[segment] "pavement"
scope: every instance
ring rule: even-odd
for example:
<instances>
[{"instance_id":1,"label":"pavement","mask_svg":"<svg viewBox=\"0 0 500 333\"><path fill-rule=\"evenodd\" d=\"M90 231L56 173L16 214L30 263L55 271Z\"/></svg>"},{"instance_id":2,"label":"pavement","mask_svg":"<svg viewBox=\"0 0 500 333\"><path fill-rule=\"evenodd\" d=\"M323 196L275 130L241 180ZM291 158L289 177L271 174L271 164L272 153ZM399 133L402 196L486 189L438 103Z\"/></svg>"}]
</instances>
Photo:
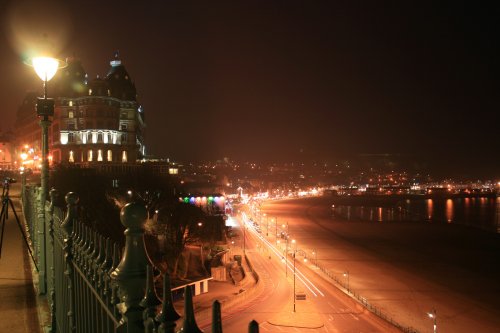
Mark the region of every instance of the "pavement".
<instances>
[{"instance_id":1,"label":"pavement","mask_svg":"<svg viewBox=\"0 0 500 333\"><path fill-rule=\"evenodd\" d=\"M8 219L5 220L3 235L3 241L1 250L0 267L0 332L19 333L36 333L41 332L37 312L37 304L30 264L31 259L11 206L8 204ZM10 197L20 221L24 219L20 205L19 191L11 188ZM6 205L2 202L2 216L1 223L7 210Z\"/></svg>"}]
</instances>

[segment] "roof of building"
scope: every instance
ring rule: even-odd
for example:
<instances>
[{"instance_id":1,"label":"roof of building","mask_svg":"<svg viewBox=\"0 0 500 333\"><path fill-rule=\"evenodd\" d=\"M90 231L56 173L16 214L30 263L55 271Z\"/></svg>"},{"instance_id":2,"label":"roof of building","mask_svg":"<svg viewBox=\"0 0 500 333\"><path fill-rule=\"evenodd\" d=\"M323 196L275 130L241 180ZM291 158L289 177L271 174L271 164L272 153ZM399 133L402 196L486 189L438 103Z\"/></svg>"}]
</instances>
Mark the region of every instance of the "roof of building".
<instances>
[{"instance_id":1,"label":"roof of building","mask_svg":"<svg viewBox=\"0 0 500 333\"><path fill-rule=\"evenodd\" d=\"M54 96L75 97L81 96L86 94L87 89L86 87L87 75L82 65L80 60L74 57L70 57L66 59L67 66L59 71L54 79L53 88L51 93L49 89L49 94Z\"/></svg>"},{"instance_id":2,"label":"roof of building","mask_svg":"<svg viewBox=\"0 0 500 333\"><path fill-rule=\"evenodd\" d=\"M124 100L136 100L136 90L135 85L132 81L129 75L121 61L119 57L119 53L115 52L114 59L110 61L111 67L106 77L106 81L108 82L110 91L110 96Z\"/></svg>"}]
</instances>

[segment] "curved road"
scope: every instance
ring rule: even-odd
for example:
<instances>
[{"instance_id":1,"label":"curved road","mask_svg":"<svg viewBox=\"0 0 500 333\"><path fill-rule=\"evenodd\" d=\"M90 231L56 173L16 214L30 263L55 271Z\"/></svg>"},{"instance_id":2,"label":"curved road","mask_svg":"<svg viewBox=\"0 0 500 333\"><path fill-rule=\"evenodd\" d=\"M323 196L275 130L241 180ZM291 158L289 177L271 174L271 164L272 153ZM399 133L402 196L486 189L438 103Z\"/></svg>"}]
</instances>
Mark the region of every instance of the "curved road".
<instances>
[{"instance_id":1,"label":"curved road","mask_svg":"<svg viewBox=\"0 0 500 333\"><path fill-rule=\"evenodd\" d=\"M306 292L307 300L296 300L296 313L293 312L293 256L289 256L288 264L289 268L286 276L282 252L258 233L249 221L247 222L246 243L248 257L264 285L263 291L253 299L247 303L223 313L223 325L225 333L240 332L253 319L259 322L260 332L309 332L313 330L317 332L367 332L374 332L387 333L400 331L391 325L372 314L320 275L299 263L299 252L297 252L296 271L296 290ZM210 330L204 327L205 331Z\"/></svg>"}]
</instances>

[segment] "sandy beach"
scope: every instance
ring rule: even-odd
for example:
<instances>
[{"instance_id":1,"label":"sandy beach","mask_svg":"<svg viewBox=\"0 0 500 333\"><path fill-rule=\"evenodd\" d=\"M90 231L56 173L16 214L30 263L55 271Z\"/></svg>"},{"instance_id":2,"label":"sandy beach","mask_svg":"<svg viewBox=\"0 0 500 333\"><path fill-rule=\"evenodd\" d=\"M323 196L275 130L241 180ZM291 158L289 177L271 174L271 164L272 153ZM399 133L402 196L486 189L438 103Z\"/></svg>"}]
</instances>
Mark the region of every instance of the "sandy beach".
<instances>
[{"instance_id":1,"label":"sandy beach","mask_svg":"<svg viewBox=\"0 0 500 333\"><path fill-rule=\"evenodd\" d=\"M355 222L341 220L331 216L331 199L322 197L271 202L264 203L262 210L269 216L277 216L279 227L283 223L288 223L290 236L297 239L299 246L313 258L314 251L319 264L339 277L348 271L350 287L402 324L416 328L420 332L432 332L433 320L426 314L435 308L439 332L465 333L470 331L486 333L500 331L500 235L454 224L415 222Z\"/></svg>"}]
</instances>

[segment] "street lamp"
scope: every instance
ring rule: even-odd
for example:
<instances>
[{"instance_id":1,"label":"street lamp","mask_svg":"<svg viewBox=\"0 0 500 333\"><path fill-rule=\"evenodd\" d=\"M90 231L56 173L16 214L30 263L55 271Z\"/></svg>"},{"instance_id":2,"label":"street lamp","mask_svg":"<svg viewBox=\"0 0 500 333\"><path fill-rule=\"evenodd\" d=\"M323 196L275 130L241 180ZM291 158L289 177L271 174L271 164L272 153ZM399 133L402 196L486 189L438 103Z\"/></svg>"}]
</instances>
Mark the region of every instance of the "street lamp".
<instances>
[{"instance_id":1,"label":"street lamp","mask_svg":"<svg viewBox=\"0 0 500 333\"><path fill-rule=\"evenodd\" d=\"M437 320L436 311L434 308L431 312L427 313L429 317L430 318L434 320L433 327L433 332L436 333L437 333Z\"/></svg>"},{"instance_id":2,"label":"street lamp","mask_svg":"<svg viewBox=\"0 0 500 333\"><path fill-rule=\"evenodd\" d=\"M264 212L263 216L266 220L266 237L268 237L269 226L269 222L267 216L266 212L265 214Z\"/></svg>"},{"instance_id":3,"label":"street lamp","mask_svg":"<svg viewBox=\"0 0 500 333\"><path fill-rule=\"evenodd\" d=\"M243 218L243 253L245 257L246 254L246 222Z\"/></svg>"},{"instance_id":4,"label":"street lamp","mask_svg":"<svg viewBox=\"0 0 500 333\"><path fill-rule=\"evenodd\" d=\"M296 297L297 299L296 292L296 263L295 265L296 255L299 251L300 252L304 254L304 262L308 262L307 261L306 253L305 252L301 250L297 250L297 245L295 240L294 240L291 242L295 244L295 248L293 252L293 312L296 312Z\"/></svg>"},{"instance_id":5,"label":"street lamp","mask_svg":"<svg viewBox=\"0 0 500 333\"><path fill-rule=\"evenodd\" d=\"M46 228L45 221L45 204L48 194L49 167L48 158L48 129L51 123L49 117L54 115L54 100L47 97L47 82L54 77L58 69L66 66L62 62L54 58L48 57L35 57L27 64L32 66L37 74L43 82L43 98L38 97L36 107L37 114L40 119L40 124L42 131L42 156L41 183L40 208L43 215L41 218L41 227L39 231L41 235L41 242L40 246L42 250L40 256L41 269L39 276L40 293L44 294L46 291L46 284L45 273L46 267L45 244L45 232Z\"/></svg>"},{"instance_id":6,"label":"street lamp","mask_svg":"<svg viewBox=\"0 0 500 333\"><path fill-rule=\"evenodd\" d=\"M31 59L30 65L32 65L36 73L43 82L43 86L44 90L43 94L43 98L38 97L36 106L37 114L41 119L40 121L40 125L42 129L42 166L41 177L42 199L47 199L48 191L48 129L51 123L49 116L53 116L54 112L54 101L52 98L48 98L47 89L47 84L54 76L59 68L66 66L62 62L54 58L48 57L36 57Z\"/></svg>"},{"instance_id":7,"label":"street lamp","mask_svg":"<svg viewBox=\"0 0 500 333\"><path fill-rule=\"evenodd\" d=\"M347 283L347 291L350 292L349 285L349 271L345 271L343 274L344 277L346 277Z\"/></svg>"}]
</instances>

